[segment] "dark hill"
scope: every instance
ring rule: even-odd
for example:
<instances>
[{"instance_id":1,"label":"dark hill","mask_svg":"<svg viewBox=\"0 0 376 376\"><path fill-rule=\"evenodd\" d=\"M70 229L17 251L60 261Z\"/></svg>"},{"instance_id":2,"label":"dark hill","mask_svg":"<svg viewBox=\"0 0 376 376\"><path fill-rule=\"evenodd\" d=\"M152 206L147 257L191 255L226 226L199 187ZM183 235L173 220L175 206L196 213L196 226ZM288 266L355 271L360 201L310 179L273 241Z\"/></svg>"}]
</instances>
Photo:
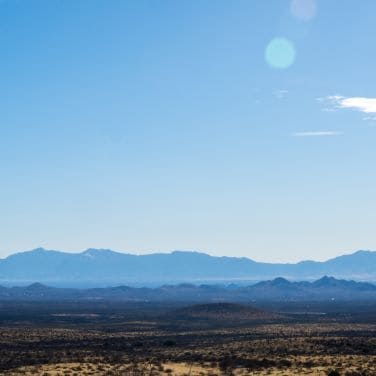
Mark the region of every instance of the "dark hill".
<instances>
[{"instance_id":1,"label":"dark hill","mask_svg":"<svg viewBox=\"0 0 376 376\"><path fill-rule=\"evenodd\" d=\"M251 306L232 303L211 303L209 304L199 304L186 307L177 310L172 313L176 318L185 319L214 320L268 320L280 318L280 316L276 314L258 309Z\"/></svg>"},{"instance_id":2,"label":"dark hill","mask_svg":"<svg viewBox=\"0 0 376 376\"><path fill-rule=\"evenodd\" d=\"M0 285L0 302L6 300L75 300L79 299L92 300L155 301L162 301L194 303L244 302L272 300L277 301L299 301L348 300L369 300L376 301L376 285L368 283L337 279L326 276L313 282L304 281L300 282L291 282L282 278L261 282L250 286L222 285L199 285L189 284L167 285L155 288L140 288L125 286L83 289L50 287L40 283L34 283L28 286L4 287ZM222 306L229 312L231 306ZM214 307L220 310L220 305Z\"/></svg>"}]
</instances>

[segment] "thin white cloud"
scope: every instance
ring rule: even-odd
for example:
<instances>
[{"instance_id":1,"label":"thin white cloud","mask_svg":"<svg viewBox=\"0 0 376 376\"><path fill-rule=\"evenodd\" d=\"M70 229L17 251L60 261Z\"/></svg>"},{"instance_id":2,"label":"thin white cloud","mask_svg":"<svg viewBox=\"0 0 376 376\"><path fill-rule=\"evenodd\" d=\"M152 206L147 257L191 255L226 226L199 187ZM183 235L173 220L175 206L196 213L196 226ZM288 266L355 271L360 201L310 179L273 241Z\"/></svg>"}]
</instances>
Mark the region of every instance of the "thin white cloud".
<instances>
[{"instance_id":1,"label":"thin white cloud","mask_svg":"<svg viewBox=\"0 0 376 376\"><path fill-rule=\"evenodd\" d=\"M288 90L284 90L280 89L281 90L276 90L273 92L273 96L278 99L282 99L286 97L288 93Z\"/></svg>"},{"instance_id":2,"label":"thin white cloud","mask_svg":"<svg viewBox=\"0 0 376 376\"><path fill-rule=\"evenodd\" d=\"M376 114L376 98L362 97L346 97L339 95L333 95L325 98L319 98L318 100L322 102L323 101L329 102L334 108L339 109L351 109L366 114ZM369 120L369 116L364 119Z\"/></svg>"},{"instance_id":3,"label":"thin white cloud","mask_svg":"<svg viewBox=\"0 0 376 376\"><path fill-rule=\"evenodd\" d=\"M307 131L305 132L296 132L292 133L292 136L297 137L323 137L334 136L338 136L343 134L343 132L333 131Z\"/></svg>"},{"instance_id":4,"label":"thin white cloud","mask_svg":"<svg viewBox=\"0 0 376 376\"><path fill-rule=\"evenodd\" d=\"M363 120L368 121L376 121L376 115L372 115L374 116L367 116L363 117Z\"/></svg>"}]
</instances>

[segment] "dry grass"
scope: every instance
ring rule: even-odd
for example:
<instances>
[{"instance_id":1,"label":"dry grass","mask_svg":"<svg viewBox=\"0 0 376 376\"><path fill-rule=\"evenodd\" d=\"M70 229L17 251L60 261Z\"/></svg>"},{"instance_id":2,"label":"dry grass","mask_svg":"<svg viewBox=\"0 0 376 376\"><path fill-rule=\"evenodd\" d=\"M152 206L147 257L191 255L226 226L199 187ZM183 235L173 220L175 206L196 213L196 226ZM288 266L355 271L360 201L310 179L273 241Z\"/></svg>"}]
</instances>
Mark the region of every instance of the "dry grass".
<instances>
[{"instance_id":1,"label":"dry grass","mask_svg":"<svg viewBox=\"0 0 376 376\"><path fill-rule=\"evenodd\" d=\"M176 376L202 376L206 375L210 376L229 375L239 376L243 375L272 376L300 376L304 375L311 376L327 376L329 369L337 369L340 375L376 375L376 357L348 356L326 356L322 357L301 357L291 358L292 365L287 368L280 369L272 367L271 368L256 370L249 370L241 367L225 371L210 363L203 363L203 364L167 362L159 365L141 364L120 364L98 363L66 363L48 364L33 366L20 367L0 374L12 376L19 375L30 376L34 375L49 376L77 376L102 375L125 376L123 375L136 376L144 375L155 376L169 375ZM301 365L307 362L311 362L314 364L324 364L321 366L315 366L307 368Z\"/></svg>"}]
</instances>

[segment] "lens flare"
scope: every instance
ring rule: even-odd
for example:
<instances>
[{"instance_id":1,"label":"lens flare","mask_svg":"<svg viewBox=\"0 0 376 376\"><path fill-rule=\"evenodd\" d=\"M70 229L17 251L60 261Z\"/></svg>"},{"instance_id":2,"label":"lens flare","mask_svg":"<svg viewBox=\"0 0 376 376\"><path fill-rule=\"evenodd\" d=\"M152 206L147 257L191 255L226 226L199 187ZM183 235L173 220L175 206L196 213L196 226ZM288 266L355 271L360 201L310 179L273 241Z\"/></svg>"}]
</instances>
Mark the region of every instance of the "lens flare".
<instances>
[{"instance_id":1,"label":"lens flare","mask_svg":"<svg viewBox=\"0 0 376 376\"><path fill-rule=\"evenodd\" d=\"M296 51L295 53L295 48L292 42L285 38L279 37L271 40L267 46L265 50L265 60L271 67L279 69L286 69L294 63L295 59Z\"/></svg>"},{"instance_id":2,"label":"lens flare","mask_svg":"<svg viewBox=\"0 0 376 376\"><path fill-rule=\"evenodd\" d=\"M290 3L290 10L293 16L302 21L308 21L312 19L316 14L317 10L316 1L314 0L292 0Z\"/></svg>"}]
</instances>

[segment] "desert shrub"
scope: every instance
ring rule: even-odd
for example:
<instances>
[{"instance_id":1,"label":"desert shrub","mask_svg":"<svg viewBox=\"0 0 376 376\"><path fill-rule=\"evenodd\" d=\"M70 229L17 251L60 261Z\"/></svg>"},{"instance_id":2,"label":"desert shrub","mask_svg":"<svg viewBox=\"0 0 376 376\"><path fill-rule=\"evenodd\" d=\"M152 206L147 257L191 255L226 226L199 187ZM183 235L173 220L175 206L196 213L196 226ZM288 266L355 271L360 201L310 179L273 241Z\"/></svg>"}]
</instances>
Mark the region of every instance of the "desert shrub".
<instances>
[{"instance_id":1,"label":"desert shrub","mask_svg":"<svg viewBox=\"0 0 376 376\"><path fill-rule=\"evenodd\" d=\"M283 359L279 361L279 365L282 367L291 367L292 364L290 360L287 359Z\"/></svg>"},{"instance_id":2,"label":"desert shrub","mask_svg":"<svg viewBox=\"0 0 376 376\"><path fill-rule=\"evenodd\" d=\"M307 360L307 361L303 363L303 366L306 368L312 368L314 364L313 361L309 360Z\"/></svg>"},{"instance_id":3,"label":"desert shrub","mask_svg":"<svg viewBox=\"0 0 376 376\"><path fill-rule=\"evenodd\" d=\"M340 376L340 374L338 370L330 370L327 372L327 376Z\"/></svg>"},{"instance_id":4,"label":"desert shrub","mask_svg":"<svg viewBox=\"0 0 376 376\"><path fill-rule=\"evenodd\" d=\"M163 346L171 347L176 345L176 342L172 340L167 340L163 342Z\"/></svg>"}]
</instances>

